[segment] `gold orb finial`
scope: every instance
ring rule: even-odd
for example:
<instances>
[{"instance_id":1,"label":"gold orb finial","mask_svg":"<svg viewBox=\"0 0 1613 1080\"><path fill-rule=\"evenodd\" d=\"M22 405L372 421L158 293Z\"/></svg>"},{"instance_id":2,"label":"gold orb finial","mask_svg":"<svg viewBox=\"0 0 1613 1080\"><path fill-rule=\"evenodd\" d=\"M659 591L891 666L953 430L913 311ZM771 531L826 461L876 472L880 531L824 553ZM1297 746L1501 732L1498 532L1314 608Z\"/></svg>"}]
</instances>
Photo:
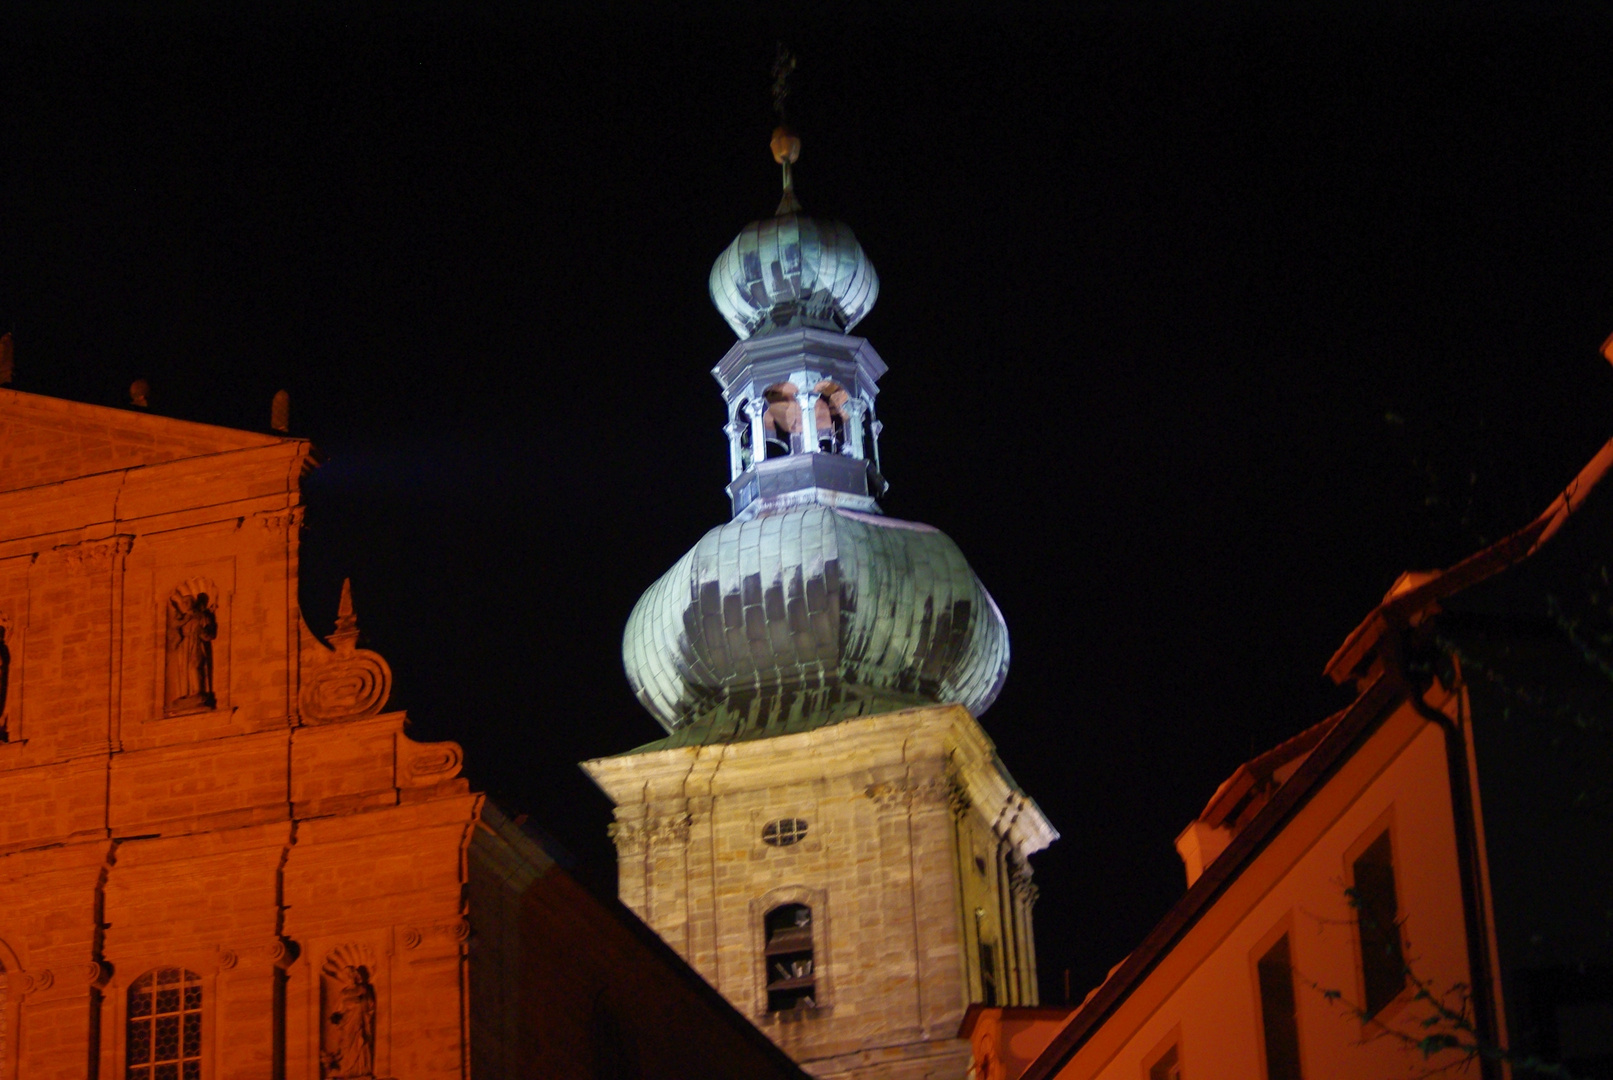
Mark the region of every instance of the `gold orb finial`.
<instances>
[{"instance_id":1,"label":"gold orb finial","mask_svg":"<svg viewBox=\"0 0 1613 1080\"><path fill-rule=\"evenodd\" d=\"M798 159L800 152L800 140L790 128L781 125L774 130L771 138L770 147L775 161L782 165L794 164Z\"/></svg>"}]
</instances>

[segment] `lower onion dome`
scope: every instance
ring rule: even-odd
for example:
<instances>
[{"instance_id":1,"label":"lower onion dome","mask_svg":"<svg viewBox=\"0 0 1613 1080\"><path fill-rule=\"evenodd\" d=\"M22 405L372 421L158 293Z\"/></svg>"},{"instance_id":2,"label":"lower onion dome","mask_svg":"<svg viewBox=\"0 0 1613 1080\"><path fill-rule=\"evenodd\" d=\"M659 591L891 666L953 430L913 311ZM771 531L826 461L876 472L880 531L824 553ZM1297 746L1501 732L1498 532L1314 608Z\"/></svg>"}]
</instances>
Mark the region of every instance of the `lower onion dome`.
<instances>
[{"instance_id":1,"label":"lower onion dome","mask_svg":"<svg viewBox=\"0 0 1613 1080\"><path fill-rule=\"evenodd\" d=\"M639 700L673 735L664 745L764 736L816 727L850 717L936 703L959 703L978 716L993 703L1006 677L1010 649L1005 621L954 542L934 527L867 514L810 505L715 527L640 598L627 624L623 647L626 672Z\"/></svg>"}]
</instances>

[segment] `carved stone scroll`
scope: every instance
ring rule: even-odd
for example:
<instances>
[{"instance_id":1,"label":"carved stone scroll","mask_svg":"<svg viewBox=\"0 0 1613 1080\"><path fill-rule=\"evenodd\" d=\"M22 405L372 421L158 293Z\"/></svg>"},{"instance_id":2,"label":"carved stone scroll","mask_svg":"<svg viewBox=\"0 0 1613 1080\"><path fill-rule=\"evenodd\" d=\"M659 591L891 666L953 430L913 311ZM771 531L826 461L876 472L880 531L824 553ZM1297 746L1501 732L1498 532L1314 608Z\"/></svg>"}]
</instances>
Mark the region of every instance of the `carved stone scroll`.
<instances>
[{"instance_id":1,"label":"carved stone scroll","mask_svg":"<svg viewBox=\"0 0 1613 1080\"><path fill-rule=\"evenodd\" d=\"M302 656L302 683L299 698L299 710L305 723L326 723L369 716L380 712L390 694L392 674L386 661L377 653L356 647L358 626L351 599L350 581L344 581L335 632L330 636L330 649L315 645L304 650Z\"/></svg>"}]
</instances>

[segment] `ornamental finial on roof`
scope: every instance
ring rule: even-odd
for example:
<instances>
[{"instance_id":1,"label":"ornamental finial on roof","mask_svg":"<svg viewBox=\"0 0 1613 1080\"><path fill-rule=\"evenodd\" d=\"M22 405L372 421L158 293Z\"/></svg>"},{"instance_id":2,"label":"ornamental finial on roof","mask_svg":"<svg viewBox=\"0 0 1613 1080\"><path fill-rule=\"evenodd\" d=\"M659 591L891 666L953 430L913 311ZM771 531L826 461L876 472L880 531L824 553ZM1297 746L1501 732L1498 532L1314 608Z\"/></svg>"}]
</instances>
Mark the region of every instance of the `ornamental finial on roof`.
<instances>
[{"instance_id":1,"label":"ornamental finial on roof","mask_svg":"<svg viewBox=\"0 0 1613 1080\"><path fill-rule=\"evenodd\" d=\"M787 127L781 125L774 130L770 145L775 160L783 167L783 196L776 212L776 216L799 212L801 208L794 191L793 183L792 164L798 160L800 151L800 139Z\"/></svg>"},{"instance_id":2,"label":"ornamental finial on roof","mask_svg":"<svg viewBox=\"0 0 1613 1080\"><path fill-rule=\"evenodd\" d=\"M783 196L776 212L777 216L801 211L801 207L794 194L792 167L800 152L800 140L787 125L786 103L791 87L791 77L797 66L797 58L780 42L778 47L773 69L773 106L779 122L773 133L770 145L775 161L783 167Z\"/></svg>"},{"instance_id":3,"label":"ornamental finial on roof","mask_svg":"<svg viewBox=\"0 0 1613 1080\"><path fill-rule=\"evenodd\" d=\"M335 630L328 639L338 652L352 651L359 635L357 618L352 603L350 578L344 578L340 598Z\"/></svg>"}]
</instances>

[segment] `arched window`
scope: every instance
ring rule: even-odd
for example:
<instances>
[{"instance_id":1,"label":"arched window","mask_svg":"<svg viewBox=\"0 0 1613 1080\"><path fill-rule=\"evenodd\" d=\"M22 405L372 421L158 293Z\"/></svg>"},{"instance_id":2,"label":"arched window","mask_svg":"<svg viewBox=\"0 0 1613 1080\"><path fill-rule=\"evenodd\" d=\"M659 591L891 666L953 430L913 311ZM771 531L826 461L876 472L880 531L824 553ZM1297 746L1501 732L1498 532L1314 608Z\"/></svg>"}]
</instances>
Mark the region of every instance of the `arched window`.
<instances>
[{"instance_id":1,"label":"arched window","mask_svg":"<svg viewBox=\"0 0 1613 1080\"><path fill-rule=\"evenodd\" d=\"M771 385L764 392L767 405L763 417L763 428L765 443L765 458L769 459L788 455L801 449L799 445L802 431L802 412L798 397L799 391L794 383L786 382Z\"/></svg>"},{"instance_id":2,"label":"arched window","mask_svg":"<svg viewBox=\"0 0 1613 1080\"><path fill-rule=\"evenodd\" d=\"M201 1080L202 990L200 976L179 968L160 968L140 976L128 989L125 1054L127 1080Z\"/></svg>"},{"instance_id":3,"label":"arched window","mask_svg":"<svg viewBox=\"0 0 1613 1080\"><path fill-rule=\"evenodd\" d=\"M748 471L754 463L754 457L752 427L748 400L743 400L735 408L730 427L731 437L735 442L738 472Z\"/></svg>"},{"instance_id":4,"label":"arched window","mask_svg":"<svg viewBox=\"0 0 1613 1080\"><path fill-rule=\"evenodd\" d=\"M767 913L764 920L767 1008L770 1013L815 1006L815 983L812 914L808 905L792 903L778 906Z\"/></svg>"},{"instance_id":5,"label":"arched window","mask_svg":"<svg viewBox=\"0 0 1613 1080\"><path fill-rule=\"evenodd\" d=\"M814 388L818 396L815 408L815 427L820 453L842 453L846 443L846 415L845 406L849 399L848 393L838 384L824 379Z\"/></svg>"},{"instance_id":6,"label":"arched window","mask_svg":"<svg viewBox=\"0 0 1613 1080\"><path fill-rule=\"evenodd\" d=\"M863 457L866 461L873 462L877 468L878 459L875 424L871 409L865 407L861 413Z\"/></svg>"}]
</instances>

